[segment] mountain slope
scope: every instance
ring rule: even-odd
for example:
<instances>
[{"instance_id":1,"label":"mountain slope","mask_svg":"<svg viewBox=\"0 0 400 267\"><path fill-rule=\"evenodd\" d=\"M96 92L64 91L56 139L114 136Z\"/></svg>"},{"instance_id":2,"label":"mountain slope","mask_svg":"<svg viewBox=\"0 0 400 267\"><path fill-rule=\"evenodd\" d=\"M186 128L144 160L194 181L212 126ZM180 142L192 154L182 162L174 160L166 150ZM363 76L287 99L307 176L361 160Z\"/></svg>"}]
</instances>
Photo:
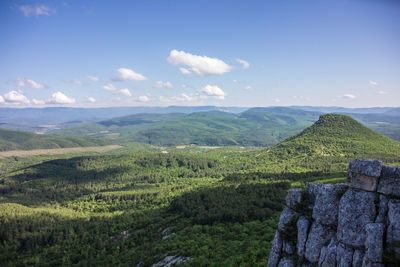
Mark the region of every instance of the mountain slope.
<instances>
[{"instance_id":1,"label":"mountain slope","mask_svg":"<svg viewBox=\"0 0 400 267\"><path fill-rule=\"evenodd\" d=\"M41 135L25 132L8 130L0 128L0 151L15 150L47 149L52 148L61 148L87 146L96 146L108 144L108 142L103 140L92 138L71 136L59 137L57 136Z\"/></svg>"}]
</instances>

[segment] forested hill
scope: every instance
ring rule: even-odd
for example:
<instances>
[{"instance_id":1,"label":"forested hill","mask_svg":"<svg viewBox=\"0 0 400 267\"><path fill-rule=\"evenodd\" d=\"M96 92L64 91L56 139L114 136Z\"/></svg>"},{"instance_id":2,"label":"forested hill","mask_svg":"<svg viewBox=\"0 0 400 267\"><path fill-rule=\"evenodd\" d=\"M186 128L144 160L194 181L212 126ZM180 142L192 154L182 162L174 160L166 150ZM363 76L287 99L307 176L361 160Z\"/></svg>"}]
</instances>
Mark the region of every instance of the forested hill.
<instances>
[{"instance_id":1,"label":"forested hill","mask_svg":"<svg viewBox=\"0 0 400 267\"><path fill-rule=\"evenodd\" d=\"M41 135L25 132L8 130L0 128L0 151L17 150L45 149L56 148L78 147L97 146L101 145L105 145L109 143L108 141L95 138L81 137L69 136L65 136L61 137L57 136Z\"/></svg>"}]
</instances>

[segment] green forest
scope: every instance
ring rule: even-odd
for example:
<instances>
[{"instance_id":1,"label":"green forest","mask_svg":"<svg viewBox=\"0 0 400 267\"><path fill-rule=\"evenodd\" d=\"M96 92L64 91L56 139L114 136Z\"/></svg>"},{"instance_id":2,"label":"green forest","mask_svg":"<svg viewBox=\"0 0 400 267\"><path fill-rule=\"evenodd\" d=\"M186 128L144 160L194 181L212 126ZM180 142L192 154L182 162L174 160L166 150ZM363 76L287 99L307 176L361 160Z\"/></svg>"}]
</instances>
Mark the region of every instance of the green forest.
<instances>
[{"instance_id":1,"label":"green forest","mask_svg":"<svg viewBox=\"0 0 400 267\"><path fill-rule=\"evenodd\" d=\"M349 161L358 158L382 159L385 164L400 165L400 143L370 129L348 116L332 114L322 115L313 125L275 145L267 147L211 146L189 146L184 148L151 146L147 144L127 143L124 148L104 153L89 153L28 157L11 157L0 159L0 261L2 266L153 266L169 256L182 259L182 266L265 266L280 213L284 207L285 191L292 187L303 187L307 182L337 183L345 181Z\"/></svg>"}]
</instances>

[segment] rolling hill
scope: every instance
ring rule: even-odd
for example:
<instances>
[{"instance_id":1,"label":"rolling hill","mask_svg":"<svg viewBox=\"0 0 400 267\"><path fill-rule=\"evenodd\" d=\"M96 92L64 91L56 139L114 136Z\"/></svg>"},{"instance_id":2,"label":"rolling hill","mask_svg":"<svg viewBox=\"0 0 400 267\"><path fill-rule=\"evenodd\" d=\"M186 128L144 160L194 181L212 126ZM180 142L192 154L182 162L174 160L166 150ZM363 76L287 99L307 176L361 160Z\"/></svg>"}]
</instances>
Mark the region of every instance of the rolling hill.
<instances>
[{"instance_id":1,"label":"rolling hill","mask_svg":"<svg viewBox=\"0 0 400 267\"><path fill-rule=\"evenodd\" d=\"M70 136L62 136L64 137L57 136L41 135L25 132L8 130L0 128L0 151L17 150L47 149L54 148L84 147L91 146L107 145L109 142L104 140L93 138Z\"/></svg>"}]
</instances>

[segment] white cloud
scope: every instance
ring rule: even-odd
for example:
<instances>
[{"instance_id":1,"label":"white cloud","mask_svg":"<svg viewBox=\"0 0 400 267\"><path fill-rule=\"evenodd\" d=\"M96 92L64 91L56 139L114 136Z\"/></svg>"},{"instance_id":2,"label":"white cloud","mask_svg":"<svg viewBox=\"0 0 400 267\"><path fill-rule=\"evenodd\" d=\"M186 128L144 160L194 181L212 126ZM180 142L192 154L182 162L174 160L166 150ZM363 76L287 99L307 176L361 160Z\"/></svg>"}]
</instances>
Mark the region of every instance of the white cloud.
<instances>
[{"instance_id":1,"label":"white cloud","mask_svg":"<svg viewBox=\"0 0 400 267\"><path fill-rule=\"evenodd\" d=\"M375 92L380 95L384 95L388 93L387 92L382 90L378 90L380 91Z\"/></svg>"},{"instance_id":2,"label":"white cloud","mask_svg":"<svg viewBox=\"0 0 400 267\"><path fill-rule=\"evenodd\" d=\"M380 84L378 82L370 80L369 83L369 84L373 86L377 86Z\"/></svg>"},{"instance_id":3,"label":"white cloud","mask_svg":"<svg viewBox=\"0 0 400 267\"><path fill-rule=\"evenodd\" d=\"M252 90L253 88L253 87L249 85L244 88L246 90Z\"/></svg>"},{"instance_id":4,"label":"white cloud","mask_svg":"<svg viewBox=\"0 0 400 267\"><path fill-rule=\"evenodd\" d=\"M341 96L341 98L348 99L354 99L357 97L355 95L351 94L345 94Z\"/></svg>"},{"instance_id":5,"label":"white cloud","mask_svg":"<svg viewBox=\"0 0 400 267\"><path fill-rule=\"evenodd\" d=\"M95 103L96 101L96 99L92 97L87 97L87 101L91 103Z\"/></svg>"},{"instance_id":6,"label":"white cloud","mask_svg":"<svg viewBox=\"0 0 400 267\"><path fill-rule=\"evenodd\" d=\"M16 81L18 85L18 86L26 88L41 89L45 88L46 87L42 84L33 80L24 78L17 78Z\"/></svg>"},{"instance_id":7,"label":"white cloud","mask_svg":"<svg viewBox=\"0 0 400 267\"><path fill-rule=\"evenodd\" d=\"M16 103L20 103L29 104L30 102L26 96L24 95L22 91L17 91L13 90L9 92L5 94L4 93L4 98L7 102Z\"/></svg>"},{"instance_id":8,"label":"white cloud","mask_svg":"<svg viewBox=\"0 0 400 267\"><path fill-rule=\"evenodd\" d=\"M34 6L28 5L22 5L18 7L20 11L24 14L25 17L29 17L32 15L40 16L43 15L49 16L51 11L49 7L45 5L38 5Z\"/></svg>"},{"instance_id":9,"label":"white cloud","mask_svg":"<svg viewBox=\"0 0 400 267\"><path fill-rule=\"evenodd\" d=\"M223 99L228 95L223 90L216 85L206 85L206 86L199 90L198 92L200 93L204 93L209 96L219 99Z\"/></svg>"},{"instance_id":10,"label":"white cloud","mask_svg":"<svg viewBox=\"0 0 400 267\"><path fill-rule=\"evenodd\" d=\"M45 101L41 100L40 100L33 98L32 100L33 104L38 105L44 105L45 103Z\"/></svg>"},{"instance_id":11,"label":"white cloud","mask_svg":"<svg viewBox=\"0 0 400 267\"><path fill-rule=\"evenodd\" d=\"M4 98L0 95L0 103L4 103L5 102Z\"/></svg>"},{"instance_id":12,"label":"white cloud","mask_svg":"<svg viewBox=\"0 0 400 267\"><path fill-rule=\"evenodd\" d=\"M189 76L193 75L192 74L189 70L183 67L180 67L179 69L182 74Z\"/></svg>"},{"instance_id":13,"label":"white cloud","mask_svg":"<svg viewBox=\"0 0 400 267\"><path fill-rule=\"evenodd\" d=\"M87 78L94 82L97 82L101 79L99 77L93 76L88 75Z\"/></svg>"},{"instance_id":14,"label":"white cloud","mask_svg":"<svg viewBox=\"0 0 400 267\"><path fill-rule=\"evenodd\" d=\"M195 99L192 95L189 95L182 93L178 96L175 96L171 97L171 100L175 100L181 102L186 102L191 101Z\"/></svg>"},{"instance_id":15,"label":"white cloud","mask_svg":"<svg viewBox=\"0 0 400 267\"><path fill-rule=\"evenodd\" d=\"M120 81L129 80L142 81L147 80L147 77L139 73L134 72L132 69L124 68L120 68L116 71L118 72L118 76L113 78L114 81Z\"/></svg>"},{"instance_id":16,"label":"white cloud","mask_svg":"<svg viewBox=\"0 0 400 267\"><path fill-rule=\"evenodd\" d=\"M75 103L75 99L67 96L63 93L59 91L57 92L52 94L52 98L49 101L49 103L56 104L70 104Z\"/></svg>"},{"instance_id":17,"label":"white cloud","mask_svg":"<svg viewBox=\"0 0 400 267\"><path fill-rule=\"evenodd\" d=\"M118 90L118 94L119 93L126 96L131 96L131 91L130 93L129 89L125 88L123 89Z\"/></svg>"},{"instance_id":18,"label":"white cloud","mask_svg":"<svg viewBox=\"0 0 400 267\"><path fill-rule=\"evenodd\" d=\"M71 79L70 82L76 85L79 85L80 86L84 84L80 81L75 79Z\"/></svg>"},{"instance_id":19,"label":"white cloud","mask_svg":"<svg viewBox=\"0 0 400 267\"><path fill-rule=\"evenodd\" d=\"M138 99L138 101L143 102L148 102L149 100L148 96L144 95L143 96L139 96Z\"/></svg>"},{"instance_id":20,"label":"white cloud","mask_svg":"<svg viewBox=\"0 0 400 267\"><path fill-rule=\"evenodd\" d=\"M272 99L275 103L279 103L281 100L279 98L276 98Z\"/></svg>"},{"instance_id":21,"label":"white cloud","mask_svg":"<svg viewBox=\"0 0 400 267\"><path fill-rule=\"evenodd\" d=\"M221 75L232 70L232 67L227 64L223 61L217 58L212 58L205 56L201 56L195 55L181 51L175 50L171 50L169 57L167 59L168 62L173 65L184 65L188 67L190 71L184 68L180 68L180 71L184 74L188 75L191 71L195 73L200 76L217 75Z\"/></svg>"},{"instance_id":22,"label":"white cloud","mask_svg":"<svg viewBox=\"0 0 400 267\"><path fill-rule=\"evenodd\" d=\"M153 84L153 88L158 88L156 89L165 88L173 88L173 86L171 82L167 81L165 82L161 81L157 81L157 82Z\"/></svg>"},{"instance_id":23,"label":"white cloud","mask_svg":"<svg viewBox=\"0 0 400 267\"><path fill-rule=\"evenodd\" d=\"M250 65L247 61L240 59L237 58L236 61L240 63L241 65L242 63L242 67L243 69L247 69L251 66Z\"/></svg>"},{"instance_id":24,"label":"white cloud","mask_svg":"<svg viewBox=\"0 0 400 267\"><path fill-rule=\"evenodd\" d=\"M114 84L109 83L105 85L104 84L103 89L109 91L114 91L118 89L113 85Z\"/></svg>"},{"instance_id":25,"label":"white cloud","mask_svg":"<svg viewBox=\"0 0 400 267\"><path fill-rule=\"evenodd\" d=\"M188 88L190 86L184 83L180 86L183 88Z\"/></svg>"}]
</instances>

